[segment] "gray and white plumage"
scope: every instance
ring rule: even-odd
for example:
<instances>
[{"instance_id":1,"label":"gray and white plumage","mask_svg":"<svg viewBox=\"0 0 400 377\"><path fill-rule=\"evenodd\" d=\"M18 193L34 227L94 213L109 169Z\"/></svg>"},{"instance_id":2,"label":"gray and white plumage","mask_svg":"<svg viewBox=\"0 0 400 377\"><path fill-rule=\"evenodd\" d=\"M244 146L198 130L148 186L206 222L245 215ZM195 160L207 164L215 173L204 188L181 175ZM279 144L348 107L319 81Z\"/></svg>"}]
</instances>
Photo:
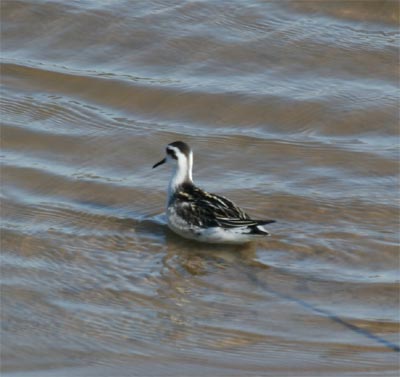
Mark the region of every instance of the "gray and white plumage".
<instances>
[{"instance_id":1,"label":"gray and white plumage","mask_svg":"<svg viewBox=\"0 0 400 377\"><path fill-rule=\"evenodd\" d=\"M183 237L209 243L224 243L239 244L249 242L269 234L264 225L275 222L274 220L254 220L231 201L225 197L209 193L195 186L192 179L193 153L188 145L180 140L166 146L166 158L155 164L154 168L166 162L174 162L175 168L168 189L167 212L168 226L176 233Z\"/></svg>"}]
</instances>

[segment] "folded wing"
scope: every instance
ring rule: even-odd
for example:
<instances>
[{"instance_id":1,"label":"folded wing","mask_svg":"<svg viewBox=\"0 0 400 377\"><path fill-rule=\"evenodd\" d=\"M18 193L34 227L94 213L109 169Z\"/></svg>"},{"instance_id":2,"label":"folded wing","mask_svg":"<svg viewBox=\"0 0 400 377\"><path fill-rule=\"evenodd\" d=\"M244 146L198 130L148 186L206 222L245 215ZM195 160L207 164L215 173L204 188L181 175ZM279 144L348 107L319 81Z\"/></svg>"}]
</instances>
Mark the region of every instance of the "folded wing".
<instances>
[{"instance_id":1,"label":"folded wing","mask_svg":"<svg viewBox=\"0 0 400 377\"><path fill-rule=\"evenodd\" d=\"M175 207L178 215L184 218L193 225L203 227L221 227L225 228L254 227L275 222L274 220L253 220L242 210L227 198L213 194L208 193L194 186L190 187L185 187L185 189L176 193L175 201L176 201Z\"/></svg>"}]
</instances>

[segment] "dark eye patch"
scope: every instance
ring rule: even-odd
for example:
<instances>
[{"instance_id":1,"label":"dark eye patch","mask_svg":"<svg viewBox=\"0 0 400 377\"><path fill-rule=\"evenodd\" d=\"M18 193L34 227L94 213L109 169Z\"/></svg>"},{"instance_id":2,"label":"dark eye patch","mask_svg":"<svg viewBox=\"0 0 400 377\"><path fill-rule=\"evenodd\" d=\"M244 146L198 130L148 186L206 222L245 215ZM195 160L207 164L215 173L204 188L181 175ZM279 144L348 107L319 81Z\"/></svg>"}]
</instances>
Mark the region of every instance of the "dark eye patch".
<instances>
[{"instance_id":1,"label":"dark eye patch","mask_svg":"<svg viewBox=\"0 0 400 377\"><path fill-rule=\"evenodd\" d=\"M174 150L167 148L166 151L166 153L174 159L177 160L177 157Z\"/></svg>"}]
</instances>

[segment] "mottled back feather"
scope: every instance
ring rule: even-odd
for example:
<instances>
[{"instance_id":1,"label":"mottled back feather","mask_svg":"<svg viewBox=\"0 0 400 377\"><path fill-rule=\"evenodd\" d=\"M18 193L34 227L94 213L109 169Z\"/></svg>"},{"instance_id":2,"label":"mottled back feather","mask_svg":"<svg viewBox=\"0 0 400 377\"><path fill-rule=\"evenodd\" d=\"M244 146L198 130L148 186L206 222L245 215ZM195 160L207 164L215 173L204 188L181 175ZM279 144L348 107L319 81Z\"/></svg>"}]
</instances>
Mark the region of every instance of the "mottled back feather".
<instances>
[{"instance_id":1,"label":"mottled back feather","mask_svg":"<svg viewBox=\"0 0 400 377\"><path fill-rule=\"evenodd\" d=\"M191 224L195 226L206 227L221 227L225 228L248 227L254 227L258 225L262 225L273 222L273 220L253 220L243 211L227 198L206 192L197 187L191 183L187 182L178 188L171 199L171 205L173 202L177 215L183 218Z\"/></svg>"}]
</instances>

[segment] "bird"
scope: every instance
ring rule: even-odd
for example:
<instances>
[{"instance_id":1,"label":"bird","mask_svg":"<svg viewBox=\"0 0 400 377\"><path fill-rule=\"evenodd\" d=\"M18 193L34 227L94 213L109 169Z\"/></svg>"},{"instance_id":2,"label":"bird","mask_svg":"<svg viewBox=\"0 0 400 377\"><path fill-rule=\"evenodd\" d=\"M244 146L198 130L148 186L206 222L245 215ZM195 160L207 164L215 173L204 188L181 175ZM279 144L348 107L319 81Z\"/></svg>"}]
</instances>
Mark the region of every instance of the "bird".
<instances>
[{"instance_id":1,"label":"bird","mask_svg":"<svg viewBox=\"0 0 400 377\"><path fill-rule=\"evenodd\" d=\"M274 223L275 220L254 220L246 213L226 197L207 192L196 186L193 182L192 174L193 160L193 153L189 145L182 141L176 141L166 145L166 157L154 164L153 169L165 163L173 164L173 172L168 187L166 213L168 227L174 232L184 238L208 243L223 244L244 244L270 235L263 225Z\"/></svg>"}]
</instances>

